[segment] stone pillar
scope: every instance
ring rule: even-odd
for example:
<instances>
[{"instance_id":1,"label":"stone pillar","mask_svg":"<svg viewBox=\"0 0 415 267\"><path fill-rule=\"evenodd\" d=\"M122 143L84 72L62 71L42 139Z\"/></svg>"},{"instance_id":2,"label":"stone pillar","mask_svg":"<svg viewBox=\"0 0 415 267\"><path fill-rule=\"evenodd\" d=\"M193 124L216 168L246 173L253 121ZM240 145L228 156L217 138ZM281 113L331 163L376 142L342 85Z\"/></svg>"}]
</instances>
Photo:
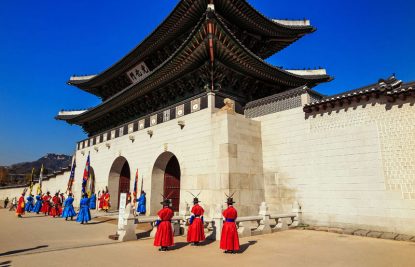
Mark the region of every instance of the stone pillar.
<instances>
[{"instance_id":1,"label":"stone pillar","mask_svg":"<svg viewBox=\"0 0 415 267\"><path fill-rule=\"evenodd\" d=\"M208 102L208 106L209 110L213 113L213 112L215 108L215 93L211 92L207 93Z\"/></svg>"},{"instance_id":2,"label":"stone pillar","mask_svg":"<svg viewBox=\"0 0 415 267\"><path fill-rule=\"evenodd\" d=\"M260 226L258 227L258 231L261 231L263 235L264 234L267 234L272 232L272 230L270 226L270 215L269 208L266 203L267 202L262 202L260 206L259 213L260 216L262 216L262 220L260 222Z\"/></svg>"},{"instance_id":3,"label":"stone pillar","mask_svg":"<svg viewBox=\"0 0 415 267\"><path fill-rule=\"evenodd\" d=\"M129 241L138 239L137 238L135 232L135 218L133 214L133 209L131 203L129 203L126 208L124 214L124 225L123 229L119 229L118 232L119 238L118 236L118 241L121 242Z\"/></svg>"}]
</instances>

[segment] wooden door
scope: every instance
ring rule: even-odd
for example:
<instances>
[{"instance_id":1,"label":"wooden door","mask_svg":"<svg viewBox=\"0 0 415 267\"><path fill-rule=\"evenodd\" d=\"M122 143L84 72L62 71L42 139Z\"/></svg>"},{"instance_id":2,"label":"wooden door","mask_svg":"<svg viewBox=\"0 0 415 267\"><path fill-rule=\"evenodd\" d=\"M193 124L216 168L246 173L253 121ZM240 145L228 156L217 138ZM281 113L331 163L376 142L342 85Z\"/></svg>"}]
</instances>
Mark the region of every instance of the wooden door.
<instances>
[{"instance_id":1,"label":"wooden door","mask_svg":"<svg viewBox=\"0 0 415 267\"><path fill-rule=\"evenodd\" d=\"M117 206L119 209L120 195L122 193L128 193L130 190L130 172L128 163L126 162L123 167L120 176L119 183L118 202Z\"/></svg>"},{"instance_id":2,"label":"wooden door","mask_svg":"<svg viewBox=\"0 0 415 267\"><path fill-rule=\"evenodd\" d=\"M171 199L172 203L172 207L173 211L179 211L180 197L180 167L176 157L174 156L173 156L168 163L166 167L164 178L164 196L170 196L167 198Z\"/></svg>"}]
</instances>

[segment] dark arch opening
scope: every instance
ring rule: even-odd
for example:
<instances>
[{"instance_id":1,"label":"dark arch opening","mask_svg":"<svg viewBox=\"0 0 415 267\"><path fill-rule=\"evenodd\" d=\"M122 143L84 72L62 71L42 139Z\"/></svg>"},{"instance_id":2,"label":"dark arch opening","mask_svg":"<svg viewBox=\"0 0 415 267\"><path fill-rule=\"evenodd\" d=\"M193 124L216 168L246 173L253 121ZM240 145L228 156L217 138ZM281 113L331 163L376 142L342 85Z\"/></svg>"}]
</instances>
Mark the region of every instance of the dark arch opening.
<instances>
[{"instance_id":1,"label":"dark arch opening","mask_svg":"<svg viewBox=\"0 0 415 267\"><path fill-rule=\"evenodd\" d=\"M179 211L180 197L180 166L176 156L173 156L167 163L164 175L164 196L168 197L172 202L172 207L173 211Z\"/></svg>"}]
</instances>

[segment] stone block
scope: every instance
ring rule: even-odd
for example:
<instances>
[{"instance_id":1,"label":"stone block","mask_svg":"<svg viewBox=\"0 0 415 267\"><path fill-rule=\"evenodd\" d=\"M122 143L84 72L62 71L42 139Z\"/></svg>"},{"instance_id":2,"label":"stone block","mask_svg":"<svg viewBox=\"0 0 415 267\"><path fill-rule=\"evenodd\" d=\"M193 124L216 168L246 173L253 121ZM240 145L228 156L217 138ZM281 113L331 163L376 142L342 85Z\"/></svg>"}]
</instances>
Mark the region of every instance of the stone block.
<instances>
[{"instance_id":1,"label":"stone block","mask_svg":"<svg viewBox=\"0 0 415 267\"><path fill-rule=\"evenodd\" d=\"M370 231L367 235L367 237L378 238L380 238L382 234L382 232L372 231Z\"/></svg>"},{"instance_id":2,"label":"stone block","mask_svg":"<svg viewBox=\"0 0 415 267\"><path fill-rule=\"evenodd\" d=\"M384 239L395 240L398 235L399 234L387 232L385 233L383 233L380 238Z\"/></svg>"},{"instance_id":3,"label":"stone block","mask_svg":"<svg viewBox=\"0 0 415 267\"><path fill-rule=\"evenodd\" d=\"M346 228L347 229L343 229L343 234L352 235L357 231L356 229Z\"/></svg>"},{"instance_id":4,"label":"stone block","mask_svg":"<svg viewBox=\"0 0 415 267\"><path fill-rule=\"evenodd\" d=\"M413 236L401 234L397 235L395 238L395 240L402 241L410 241L413 237Z\"/></svg>"},{"instance_id":5,"label":"stone block","mask_svg":"<svg viewBox=\"0 0 415 267\"><path fill-rule=\"evenodd\" d=\"M340 234L343 234L343 229L341 228L330 228L329 227L328 232Z\"/></svg>"},{"instance_id":6,"label":"stone block","mask_svg":"<svg viewBox=\"0 0 415 267\"><path fill-rule=\"evenodd\" d=\"M353 235L360 236L367 236L370 231L368 230L358 230L354 232Z\"/></svg>"},{"instance_id":7,"label":"stone block","mask_svg":"<svg viewBox=\"0 0 415 267\"><path fill-rule=\"evenodd\" d=\"M321 231L328 232L329 230L329 228L327 227L316 227L315 230L317 231Z\"/></svg>"}]
</instances>

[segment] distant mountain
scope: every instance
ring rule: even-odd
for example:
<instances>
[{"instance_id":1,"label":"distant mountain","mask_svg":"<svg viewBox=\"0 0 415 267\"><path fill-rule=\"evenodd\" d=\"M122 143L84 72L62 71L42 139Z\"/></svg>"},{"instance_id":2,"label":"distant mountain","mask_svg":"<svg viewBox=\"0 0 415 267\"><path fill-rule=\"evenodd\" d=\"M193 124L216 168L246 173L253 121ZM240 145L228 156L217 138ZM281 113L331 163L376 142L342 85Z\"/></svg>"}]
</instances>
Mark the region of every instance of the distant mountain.
<instances>
[{"instance_id":1,"label":"distant mountain","mask_svg":"<svg viewBox=\"0 0 415 267\"><path fill-rule=\"evenodd\" d=\"M61 154L57 154L49 153L38 160L31 162L26 162L14 164L7 167L9 174L24 174L31 173L33 167L35 169L38 174L43 163L45 172L46 173L52 173L66 167L70 166L72 162L72 157L67 155Z\"/></svg>"}]
</instances>

